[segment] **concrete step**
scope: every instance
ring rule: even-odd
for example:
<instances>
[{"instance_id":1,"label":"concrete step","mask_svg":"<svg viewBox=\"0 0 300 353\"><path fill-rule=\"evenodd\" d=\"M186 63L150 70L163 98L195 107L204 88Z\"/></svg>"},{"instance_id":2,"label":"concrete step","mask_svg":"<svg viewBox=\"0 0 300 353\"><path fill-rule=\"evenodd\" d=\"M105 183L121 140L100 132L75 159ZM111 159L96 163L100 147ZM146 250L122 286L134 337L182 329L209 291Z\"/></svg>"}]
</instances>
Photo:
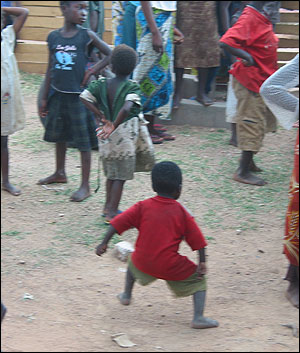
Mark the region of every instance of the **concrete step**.
<instances>
[{"instance_id":1,"label":"concrete step","mask_svg":"<svg viewBox=\"0 0 300 353\"><path fill-rule=\"evenodd\" d=\"M297 53L299 53L299 48L278 48L277 52L278 56L278 61L288 61L294 58Z\"/></svg>"},{"instance_id":2,"label":"concrete step","mask_svg":"<svg viewBox=\"0 0 300 353\"><path fill-rule=\"evenodd\" d=\"M299 48L299 35L285 34L277 34L277 36L279 40L279 47L284 48Z\"/></svg>"},{"instance_id":3,"label":"concrete step","mask_svg":"<svg viewBox=\"0 0 300 353\"><path fill-rule=\"evenodd\" d=\"M281 22L277 24L276 23L275 32L277 34L288 34L299 35L299 23L289 22Z\"/></svg>"},{"instance_id":4,"label":"concrete step","mask_svg":"<svg viewBox=\"0 0 300 353\"><path fill-rule=\"evenodd\" d=\"M226 102L215 102L212 106L206 107L195 101L186 99L182 99L181 103L178 109L172 111L172 121L162 121L163 124L168 125L182 125L199 126L211 128L223 128L230 129L230 124L225 121L225 114Z\"/></svg>"}]
</instances>

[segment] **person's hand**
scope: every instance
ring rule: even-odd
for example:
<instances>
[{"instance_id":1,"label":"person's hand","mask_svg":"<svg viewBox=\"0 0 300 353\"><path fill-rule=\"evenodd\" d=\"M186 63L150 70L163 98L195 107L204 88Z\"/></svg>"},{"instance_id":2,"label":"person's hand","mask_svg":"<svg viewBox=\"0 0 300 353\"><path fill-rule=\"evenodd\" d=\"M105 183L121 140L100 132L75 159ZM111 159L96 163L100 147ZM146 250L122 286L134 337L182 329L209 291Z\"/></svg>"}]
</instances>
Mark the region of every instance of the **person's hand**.
<instances>
[{"instance_id":1,"label":"person's hand","mask_svg":"<svg viewBox=\"0 0 300 353\"><path fill-rule=\"evenodd\" d=\"M205 262L200 262L198 266L196 271L198 276L196 277L201 280L202 280L204 275L207 273L207 269L206 264Z\"/></svg>"},{"instance_id":2,"label":"person's hand","mask_svg":"<svg viewBox=\"0 0 300 353\"><path fill-rule=\"evenodd\" d=\"M161 35L159 31L155 32L157 33L152 34L152 45L154 50L158 53L163 54L164 50L163 47L163 43Z\"/></svg>"},{"instance_id":3,"label":"person's hand","mask_svg":"<svg viewBox=\"0 0 300 353\"><path fill-rule=\"evenodd\" d=\"M41 118L45 118L46 117L48 113L47 106L47 99L42 99L41 101L41 105L39 107L39 115Z\"/></svg>"},{"instance_id":4,"label":"person's hand","mask_svg":"<svg viewBox=\"0 0 300 353\"><path fill-rule=\"evenodd\" d=\"M249 54L250 55L246 58L248 59L242 59L242 63L246 66L248 67L256 65L255 64L255 62L252 56Z\"/></svg>"},{"instance_id":5,"label":"person's hand","mask_svg":"<svg viewBox=\"0 0 300 353\"><path fill-rule=\"evenodd\" d=\"M173 42L175 45L179 45L183 43L184 41L184 36L182 32L177 28L174 28L174 35Z\"/></svg>"},{"instance_id":6,"label":"person's hand","mask_svg":"<svg viewBox=\"0 0 300 353\"><path fill-rule=\"evenodd\" d=\"M101 139L107 139L115 129L113 122L103 119L102 118L102 123L106 124L96 129L97 133L97 137Z\"/></svg>"},{"instance_id":7,"label":"person's hand","mask_svg":"<svg viewBox=\"0 0 300 353\"><path fill-rule=\"evenodd\" d=\"M101 244L97 246L96 250L96 254L99 256L100 256L106 252L107 250L107 244L102 244L101 242Z\"/></svg>"},{"instance_id":8,"label":"person's hand","mask_svg":"<svg viewBox=\"0 0 300 353\"><path fill-rule=\"evenodd\" d=\"M86 86L89 81L90 78L93 73L91 70L86 70L85 73L83 80L80 85L83 89Z\"/></svg>"}]
</instances>

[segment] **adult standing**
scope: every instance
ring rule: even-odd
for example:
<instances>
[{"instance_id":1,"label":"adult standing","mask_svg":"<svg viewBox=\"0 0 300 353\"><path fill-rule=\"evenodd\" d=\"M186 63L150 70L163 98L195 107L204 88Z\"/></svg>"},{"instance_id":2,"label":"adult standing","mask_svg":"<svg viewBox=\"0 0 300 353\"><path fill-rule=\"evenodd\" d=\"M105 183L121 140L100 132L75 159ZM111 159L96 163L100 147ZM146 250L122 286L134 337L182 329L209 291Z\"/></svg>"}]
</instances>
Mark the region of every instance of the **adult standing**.
<instances>
[{"instance_id":1,"label":"adult standing","mask_svg":"<svg viewBox=\"0 0 300 353\"><path fill-rule=\"evenodd\" d=\"M299 85L299 53L292 61L280 69L266 80L259 91L265 102L283 127L287 129L292 129L293 125L299 118L299 99L287 90ZM294 167L290 183L289 194L289 202L286 217L284 244L284 252L290 264L285 279L290 282L289 286L286 292L286 297L294 306L299 308L299 128L294 153Z\"/></svg>"},{"instance_id":2,"label":"adult standing","mask_svg":"<svg viewBox=\"0 0 300 353\"><path fill-rule=\"evenodd\" d=\"M180 44L183 40L183 34L174 27L173 14L176 10L176 1L142 1L141 6L136 10L137 47L137 51L139 58L138 64L133 74L133 79L139 83L142 93L142 97L143 111L146 119L149 123L148 127L153 143L160 143L164 140L174 140L175 137L155 129L154 124L155 116L169 121L172 108L173 88L172 76L173 64L173 32L176 36L175 43Z\"/></svg>"},{"instance_id":3,"label":"adult standing","mask_svg":"<svg viewBox=\"0 0 300 353\"><path fill-rule=\"evenodd\" d=\"M205 89L208 77L209 69L220 65L220 53L217 16L217 1L177 1L177 8L176 26L185 35L184 43L180 46L176 47L175 52L175 65L176 85L174 95L174 109L178 108L180 101L183 82L184 68L197 68L198 74L198 90L196 100L205 106L213 105L213 101L206 94Z\"/></svg>"}]
</instances>

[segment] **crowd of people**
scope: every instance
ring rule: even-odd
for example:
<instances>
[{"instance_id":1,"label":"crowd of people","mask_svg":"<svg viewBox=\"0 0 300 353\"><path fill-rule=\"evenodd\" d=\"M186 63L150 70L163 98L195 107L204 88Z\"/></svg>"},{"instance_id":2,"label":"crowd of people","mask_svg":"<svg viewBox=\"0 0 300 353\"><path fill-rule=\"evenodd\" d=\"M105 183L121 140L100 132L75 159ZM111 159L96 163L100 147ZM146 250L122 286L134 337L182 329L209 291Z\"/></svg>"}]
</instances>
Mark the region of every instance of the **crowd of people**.
<instances>
[{"instance_id":1,"label":"crowd of people","mask_svg":"<svg viewBox=\"0 0 300 353\"><path fill-rule=\"evenodd\" d=\"M182 177L180 166L172 162L155 163L155 151L153 145L175 140L162 125L155 123L155 119L172 119L172 109L178 109L181 100L184 68L196 68L198 73L198 85L195 99L204 106L211 106L214 102L208 95L213 80L223 61L230 71L230 84L228 88L236 101L232 121L234 126L231 142L242 151L239 165L233 179L238 182L258 186L266 185L266 181L255 175L262 170L255 165L253 157L261 148L265 132L276 132L276 118L288 129L297 121L299 113L299 100L290 95L286 88L299 85L298 55L291 64L277 71L277 52L278 40L274 32L274 26L279 20L280 1L223 2L209 1L113 1L114 50L103 39L103 1L59 1L65 26L48 34L49 63L39 97L39 114L45 130L44 140L55 143L56 168L53 174L38 181L39 185L68 182L65 165L67 148L71 145L81 152L81 186L71 197L71 201L81 202L90 196L89 178L91 166L91 149L98 149L102 160L106 183L106 198L103 209L105 224L109 225L105 238L95 252L100 256L105 252L109 241L115 233L121 233L132 227L139 229L135 250L129 260L124 292L118 298L123 305L130 305L133 284L136 280L145 286L158 278L166 281L176 296L194 296L194 316L191 326L195 328L218 327L218 322L203 316L206 289L205 240L193 217L177 201L181 193ZM17 63L14 55L15 39L25 23L28 13L27 8L3 6L1 11L1 155L2 189L17 197L22 192L9 182L8 136L24 128L25 118ZM289 208L287 214L284 250L291 264L286 279L291 282L286 295L295 307L299 307L299 198L299 172L299 140L296 141L295 166L291 183ZM119 208L125 182L134 178L134 172L151 172L152 187L157 196L137 203L122 213ZM178 254L179 244L184 238L193 250L199 251L199 265ZM12 24L6 23L8 14L12 20ZM1 320L5 313L1 307ZM158 225L153 233L153 223ZM171 79L174 71L176 80Z\"/></svg>"}]
</instances>

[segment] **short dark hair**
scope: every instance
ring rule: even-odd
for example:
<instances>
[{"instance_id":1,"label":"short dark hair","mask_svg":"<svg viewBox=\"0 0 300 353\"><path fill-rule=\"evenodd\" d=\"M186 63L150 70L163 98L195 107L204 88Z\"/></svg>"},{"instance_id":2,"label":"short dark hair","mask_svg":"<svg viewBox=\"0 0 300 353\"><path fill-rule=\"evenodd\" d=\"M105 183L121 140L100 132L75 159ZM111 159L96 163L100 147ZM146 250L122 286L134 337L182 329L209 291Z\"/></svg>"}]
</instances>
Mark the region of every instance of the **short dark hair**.
<instances>
[{"instance_id":1,"label":"short dark hair","mask_svg":"<svg viewBox=\"0 0 300 353\"><path fill-rule=\"evenodd\" d=\"M137 55L136 51L132 48L124 44L120 44L122 45L118 45L113 49L111 59L111 63L113 67L113 71L117 74L124 75L130 75L133 71L137 63Z\"/></svg>"},{"instance_id":2,"label":"short dark hair","mask_svg":"<svg viewBox=\"0 0 300 353\"><path fill-rule=\"evenodd\" d=\"M153 189L155 192L170 195L175 192L179 191L182 184L182 174L181 170L177 164L170 161L164 161L159 163L158 163L153 167L151 175Z\"/></svg>"}]
</instances>

